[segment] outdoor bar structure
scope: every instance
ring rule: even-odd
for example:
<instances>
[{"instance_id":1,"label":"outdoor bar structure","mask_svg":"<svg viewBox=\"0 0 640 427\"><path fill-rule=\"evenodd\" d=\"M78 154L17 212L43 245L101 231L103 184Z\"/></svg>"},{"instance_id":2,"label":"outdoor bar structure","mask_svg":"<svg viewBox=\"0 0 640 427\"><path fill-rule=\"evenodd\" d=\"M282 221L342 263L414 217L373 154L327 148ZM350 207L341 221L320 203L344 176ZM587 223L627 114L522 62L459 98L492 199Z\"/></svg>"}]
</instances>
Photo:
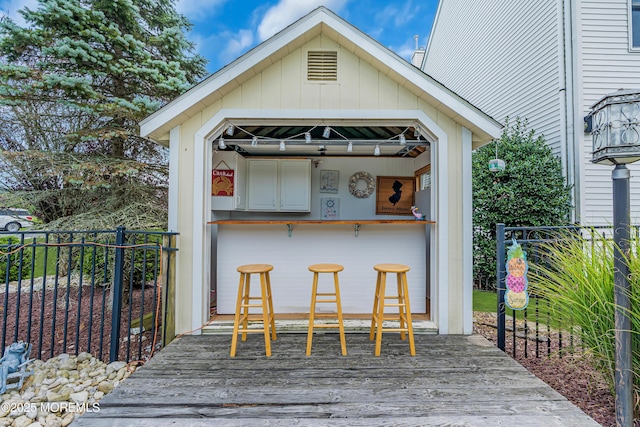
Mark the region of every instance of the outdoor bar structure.
<instances>
[{"instance_id":1,"label":"outdoor bar structure","mask_svg":"<svg viewBox=\"0 0 640 427\"><path fill-rule=\"evenodd\" d=\"M226 66L140 123L142 135L170 148L169 229L179 232L176 272L176 332L201 333L213 306L218 314L234 314L238 285L237 266L255 263L272 265L271 282L275 314L308 315L312 276L307 266L319 263L336 263L345 267L340 273L343 313L355 315L371 314L376 280L375 263L399 263L411 267L407 275L412 312L428 316L440 334L470 334L472 330L472 256L471 151L499 136L502 125L322 6Z\"/></svg>"}]
</instances>

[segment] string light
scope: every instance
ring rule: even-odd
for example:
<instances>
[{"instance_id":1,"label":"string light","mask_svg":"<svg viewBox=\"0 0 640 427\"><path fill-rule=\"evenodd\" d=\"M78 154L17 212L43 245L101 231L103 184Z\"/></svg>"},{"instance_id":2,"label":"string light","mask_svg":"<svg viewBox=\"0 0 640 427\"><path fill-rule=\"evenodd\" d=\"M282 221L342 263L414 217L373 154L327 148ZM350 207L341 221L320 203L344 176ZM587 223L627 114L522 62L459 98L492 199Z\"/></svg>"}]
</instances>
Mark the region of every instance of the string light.
<instances>
[{"instance_id":1,"label":"string light","mask_svg":"<svg viewBox=\"0 0 640 427\"><path fill-rule=\"evenodd\" d=\"M331 141L331 145L339 143L339 137L347 144L346 152L353 152L354 142L330 126L326 125L315 125L309 129L283 139L257 135L239 126L229 123L224 126L222 133L230 136L234 134L236 130L244 133L251 137L250 147L257 147L260 141L264 141L267 144L279 144L279 151L286 151L286 143L290 142L311 144L313 142L312 131L320 126L324 126L322 134L322 137L329 139L334 134L338 137L338 141ZM368 142L370 143L375 141L374 156L380 156L380 145L395 144L402 146L406 146L407 142L406 135L413 127L414 132L414 136L417 136L417 141L410 141L414 143L420 140L420 129L414 124L405 129L401 132L384 140L381 139ZM219 135L218 148L223 149L227 148L223 135ZM240 138L237 140L233 138L232 142L242 144L248 141ZM360 141L356 139L355 144L359 144L366 143L366 140Z\"/></svg>"}]
</instances>

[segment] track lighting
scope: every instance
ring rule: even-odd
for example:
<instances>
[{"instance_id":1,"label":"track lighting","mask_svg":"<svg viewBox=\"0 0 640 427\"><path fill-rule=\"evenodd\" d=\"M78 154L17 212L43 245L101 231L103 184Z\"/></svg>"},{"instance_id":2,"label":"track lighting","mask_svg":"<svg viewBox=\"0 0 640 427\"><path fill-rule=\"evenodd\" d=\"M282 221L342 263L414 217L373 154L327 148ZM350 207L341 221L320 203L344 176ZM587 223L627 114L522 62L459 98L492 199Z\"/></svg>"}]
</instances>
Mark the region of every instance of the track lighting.
<instances>
[{"instance_id":1,"label":"track lighting","mask_svg":"<svg viewBox=\"0 0 640 427\"><path fill-rule=\"evenodd\" d=\"M374 151L374 156L380 156L380 149L379 145L376 145Z\"/></svg>"},{"instance_id":2,"label":"track lighting","mask_svg":"<svg viewBox=\"0 0 640 427\"><path fill-rule=\"evenodd\" d=\"M353 150L353 145L351 141L349 141L348 144L347 148L347 152L352 152Z\"/></svg>"},{"instance_id":3,"label":"track lighting","mask_svg":"<svg viewBox=\"0 0 640 427\"><path fill-rule=\"evenodd\" d=\"M404 133L400 134L399 137L400 145L406 145L406 139Z\"/></svg>"},{"instance_id":4,"label":"track lighting","mask_svg":"<svg viewBox=\"0 0 640 427\"><path fill-rule=\"evenodd\" d=\"M225 149L226 147L226 145L224 141L224 137L223 139L222 135L219 139L218 145L219 149Z\"/></svg>"},{"instance_id":5,"label":"track lighting","mask_svg":"<svg viewBox=\"0 0 640 427\"><path fill-rule=\"evenodd\" d=\"M232 136L234 132L234 125L230 124L229 124L226 130L226 134L230 136Z\"/></svg>"},{"instance_id":6,"label":"track lighting","mask_svg":"<svg viewBox=\"0 0 640 427\"><path fill-rule=\"evenodd\" d=\"M331 129L329 126L326 126L324 130L322 135L324 138L328 138L330 137Z\"/></svg>"},{"instance_id":7,"label":"track lighting","mask_svg":"<svg viewBox=\"0 0 640 427\"><path fill-rule=\"evenodd\" d=\"M256 147L258 144L258 140L257 136L253 136L251 144L251 146Z\"/></svg>"},{"instance_id":8,"label":"track lighting","mask_svg":"<svg viewBox=\"0 0 640 427\"><path fill-rule=\"evenodd\" d=\"M281 151L285 151L286 149L285 141L283 139L280 143L279 150Z\"/></svg>"},{"instance_id":9,"label":"track lighting","mask_svg":"<svg viewBox=\"0 0 640 427\"><path fill-rule=\"evenodd\" d=\"M305 132L304 137L305 135L305 141L307 144L311 143L312 139L310 132Z\"/></svg>"}]
</instances>

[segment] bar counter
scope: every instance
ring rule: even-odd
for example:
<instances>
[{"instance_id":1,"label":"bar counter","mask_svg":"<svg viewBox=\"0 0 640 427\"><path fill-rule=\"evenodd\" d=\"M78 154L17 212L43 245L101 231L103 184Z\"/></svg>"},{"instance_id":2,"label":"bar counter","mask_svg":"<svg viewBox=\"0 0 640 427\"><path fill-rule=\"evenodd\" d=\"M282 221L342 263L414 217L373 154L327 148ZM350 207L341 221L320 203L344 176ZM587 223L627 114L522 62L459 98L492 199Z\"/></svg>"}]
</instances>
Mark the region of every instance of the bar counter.
<instances>
[{"instance_id":1,"label":"bar counter","mask_svg":"<svg viewBox=\"0 0 640 427\"><path fill-rule=\"evenodd\" d=\"M340 283L344 313L371 313L376 280L373 265L381 263L396 263L409 265L411 269L407 274L412 311L418 313L426 313L427 284L427 261L428 231L435 222L420 220L293 220L218 220L208 223L216 228L215 241L217 296L217 306L219 314L234 314L239 276L236 267L245 264L270 264L274 266L271 276L275 313L308 313L310 300L312 275L308 269L308 265L320 263L334 263L343 265L345 270L340 273Z\"/></svg>"}]
</instances>

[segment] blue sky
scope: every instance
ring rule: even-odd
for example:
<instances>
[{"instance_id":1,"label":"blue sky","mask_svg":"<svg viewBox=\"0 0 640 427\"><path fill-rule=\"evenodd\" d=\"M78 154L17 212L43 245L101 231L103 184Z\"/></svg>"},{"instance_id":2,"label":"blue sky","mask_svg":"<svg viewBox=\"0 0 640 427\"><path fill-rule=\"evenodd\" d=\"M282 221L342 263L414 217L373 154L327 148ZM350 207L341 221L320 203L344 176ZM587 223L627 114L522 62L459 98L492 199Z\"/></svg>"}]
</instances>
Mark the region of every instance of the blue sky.
<instances>
[{"instance_id":1,"label":"blue sky","mask_svg":"<svg viewBox=\"0 0 640 427\"><path fill-rule=\"evenodd\" d=\"M195 27L188 36L196 45L197 51L209 61L208 70L213 73L317 7L322 4L361 30L404 58L409 60L415 46L414 35L418 35L420 48L426 46L427 40L437 7L438 0L275 0L269 1L243 0L176 0L176 6L179 11L188 17ZM37 0L0 0L0 10L22 24L17 11L25 6L37 8Z\"/></svg>"}]
</instances>

